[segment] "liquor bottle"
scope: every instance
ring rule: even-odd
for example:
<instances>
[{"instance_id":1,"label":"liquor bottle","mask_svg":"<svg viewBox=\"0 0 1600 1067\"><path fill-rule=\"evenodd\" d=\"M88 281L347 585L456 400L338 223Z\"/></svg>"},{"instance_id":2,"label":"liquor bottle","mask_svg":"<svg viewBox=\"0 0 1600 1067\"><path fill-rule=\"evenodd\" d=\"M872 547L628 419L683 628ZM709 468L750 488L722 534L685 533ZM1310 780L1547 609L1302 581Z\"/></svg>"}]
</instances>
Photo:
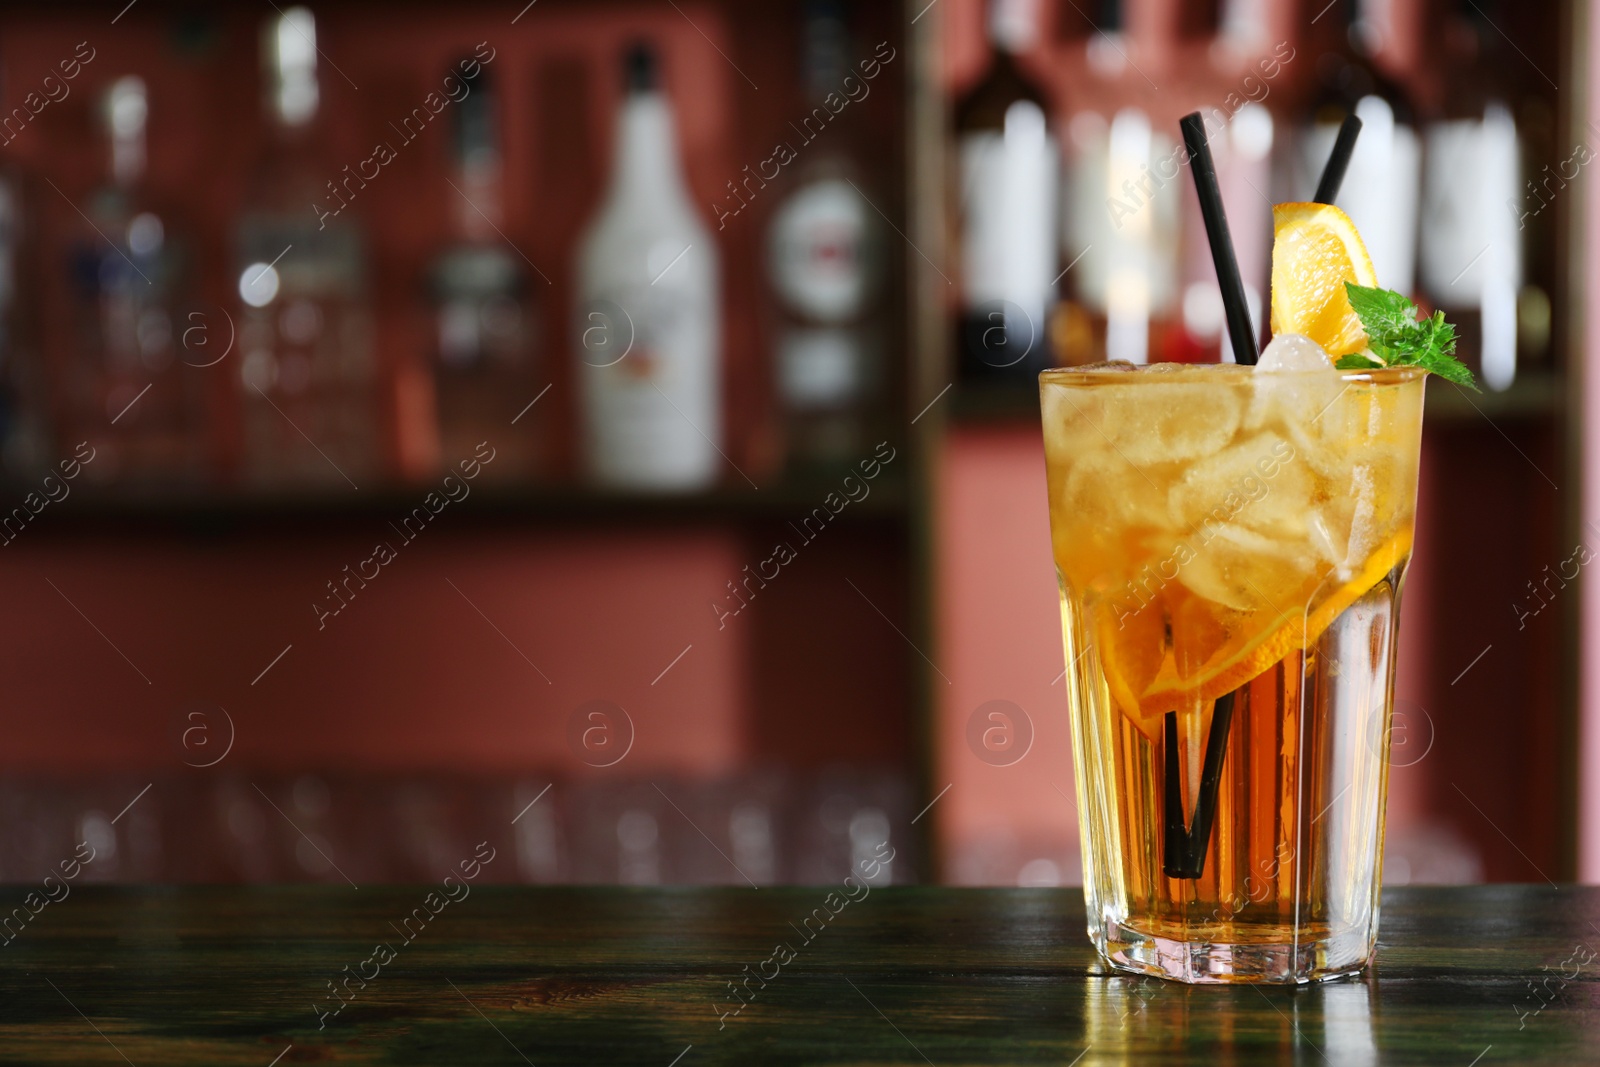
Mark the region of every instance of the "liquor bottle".
<instances>
[{"instance_id":1,"label":"liquor bottle","mask_svg":"<svg viewBox=\"0 0 1600 1067\"><path fill-rule=\"evenodd\" d=\"M295 6L267 20L262 38L268 144L252 175L236 232L240 385L244 427L244 477L250 484L274 486L356 486L379 467L375 377L367 300L364 240L353 210L369 180L347 164L341 171L324 150L321 128L315 21L309 9Z\"/></svg>"},{"instance_id":2,"label":"liquor bottle","mask_svg":"<svg viewBox=\"0 0 1600 1067\"><path fill-rule=\"evenodd\" d=\"M36 303L26 289L30 281L18 272L25 256L26 211L21 177L13 168L0 168L0 467L7 475L32 477L51 462L48 452L50 419L48 392L37 354L34 312Z\"/></svg>"},{"instance_id":3,"label":"liquor bottle","mask_svg":"<svg viewBox=\"0 0 1600 1067\"><path fill-rule=\"evenodd\" d=\"M1179 236L1187 175L1179 146L1170 133L1152 122L1144 80L1129 66L1132 43L1122 37L1122 3L1103 3L1096 32L1085 41L1087 66L1092 76L1067 123L1070 173L1063 215L1065 278L1071 294L1053 332L1061 362L1073 364L1109 359L1141 363L1163 357L1177 292Z\"/></svg>"},{"instance_id":4,"label":"liquor bottle","mask_svg":"<svg viewBox=\"0 0 1600 1067\"><path fill-rule=\"evenodd\" d=\"M468 94L453 106L452 169L459 194L448 199L455 209L453 242L434 261L432 280L437 328L434 371L440 446L446 465L471 454L486 434L493 430L498 456L490 471L496 480L525 479L536 470L541 442L537 407L518 415L542 388L534 381L534 312L524 271L497 231L503 224L504 182L499 130L499 99L486 68L471 60L456 67ZM502 432L516 418L511 437Z\"/></svg>"},{"instance_id":5,"label":"liquor bottle","mask_svg":"<svg viewBox=\"0 0 1600 1067\"><path fill-rule=\"evenodd\" d=\"M623 66L625 95L616 124L611 184L596 217L581 240L577 261L578 297L575 335L587 471L595 484L615 488L686 491L707 488L718 479L721 447L721 334L718 253L709 231L689 197L682 174L671 106L660 85L658 58L652 45L637 42L628 49Z\"/></svg>"},{"instance_id":6,"label":"liquor bottle","mask_svg":"<svg viewBox=\"0 0 1600 1067\"><path fill-rule=\"evenodd\" d=\"M954 186L960 199L956 207L960 295L956 344L958 374L966 381L1030 384L1034 375L1049 364L1048 325L1054 310L1057 273L1056 215L1059 195L1059 149L1049 121L1050 106L1043 92L1021 69L1016 57L1034 46L1038 36L1035 0L990 0L987 25L993 55L987 73L954 108L959 173Z\"/></svg>"},{"instance_id":7,"label":"liquor bottle","mask_svg":"<svg viewBox=\"0 0 1600 1067\"><path fill-rule=\"evenodd\" d=\"M173 212L155 205L145 187L148 96L144 80L128 75L114 81L101 102L109 163L109 179L90 195L83 225L68 247L71 277L71 365L65 405L68 437L105 446L106 473L121 479L179 482L198 479L204 454L204 380L177 359L179 301L184 280L182 226L173 225Z\"/></svg>"},{"instance_id":8,"label":"liquor bottle","mask_svg":"<svg viewBox=\"0 0 1600 1067\"><path fill-rule=\"evenodd\" d=\"M794 184L773 215L768 235L768 272L779 315L775 340L776 374L789 466L797 470L850 463L867 442L874 405L882 386L885 327L881 298L884 269L883 237L876 213L861 190L866 179L850 146L850 127L829 130L829 136L803 156ZM837 90L849 73L847 35L841 0L809 0L805 8L804 57L805 112Z\"/></svg>"},{"instance_id":9,"label":"liquor bottle","mask_svg":"<svg viewBox=\"0 0 1600 1067\"><path fill-rule=\"evenodd\" d=\"M1428 300L1457 324L1463 358L1476 365L1486 387L1507 389L1516 374L1518 333L1517 306L1522 277L1522 232L1514 206L1521 196L1521 152L1517 126L1498 72L1502 65L1491 21L1498 8L1488 0L1460 0L1454 19L1447 24L1445 40L1449 58L1443 107L1425 127L1426 166L1423 185L1421 275Z\"/></svg>"},{"instance_id":10,"label":"liquor bottle","mask_svg":"<svg viewBox=\"0 0 1600 1067\"><path fill-rule=\"evenodd\" d=\"M1363 121L1362 129L1335 204L1348 214L1363 236L1380 286L1410 295L1415 292L1421 157L1420 142L1416 132L1416 110L1408 94L1375 64L1374 55L1378 21L1375 0L1339 0L1335 37L1315 60L1316 84L1309 124L1302 131L1298 172L1291 179L1297 199L1310 199L1334 144L1337 131L1347 115L1353 112Z\"/></svg>"}]
</instances>

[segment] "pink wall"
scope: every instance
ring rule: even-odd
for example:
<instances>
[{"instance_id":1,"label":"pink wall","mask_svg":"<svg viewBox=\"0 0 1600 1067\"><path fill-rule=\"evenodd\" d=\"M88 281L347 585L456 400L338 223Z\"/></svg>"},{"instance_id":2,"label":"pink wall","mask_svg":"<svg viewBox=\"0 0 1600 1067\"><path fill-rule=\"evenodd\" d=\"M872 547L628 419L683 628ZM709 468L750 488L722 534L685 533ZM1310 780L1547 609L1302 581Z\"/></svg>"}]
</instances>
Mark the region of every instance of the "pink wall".
<instances>
[{"instance_id":1,"label":"pink wall","mask_svg":"<svg viewBox=\"0 0 1600 1067\"><path fill-rule=\"evenodd\" d=\"M566 733L573 710L592 698L615 701L630 714L637 732L635 747L619 772L725 773L745 754L746 627L718 630L708 604L747 563L736 534L653 530L633 536L588 533L532 534L479 528L426 530L320 631L312 603L328 594L323 584L367 556L386 531L380 520L303 535L228 537L186 542L168 537L95 539L61 536L42 521L0 554L0 642L9 663L0 767L15 771L107 771L179 768L182 714L194 700L222 705L237 724L232 764L282 770L523 770L577 765ZM251 682L290 644L290 649L256 684ZM661 672L690 644L694 647L656 682Z\"/></svg>"},{"instance_id":2,"label":"pink wall","mask_svg":"<svg viewBox=\"0 0 1600 1067\"><path fill-rule=\"evenodd\" d=\"M1027 870L1030 878L1049 881L1050 865L1068 883L1080 881L1070 734L1064 685L1057 680L1063 666L1059 608L1050 546L1042 438L1036 425L1011 428L954 430L946 439L938 484L936 586L937 649L929 651L947 681L934 674L938 753L933 791L951 787L934 808L945 849L943 878L953 883L1015 884L1029 861L1044 861ZM969 727L974 711L992 700L1010 701L1022 714L1003 709L1015 723L985 718L978 731L978 747L969 744ZM1020 741L1005 736L1010 729L1019 740L1031 728L1033 745L1017 758Z\"/></svg>"}]
</instances>

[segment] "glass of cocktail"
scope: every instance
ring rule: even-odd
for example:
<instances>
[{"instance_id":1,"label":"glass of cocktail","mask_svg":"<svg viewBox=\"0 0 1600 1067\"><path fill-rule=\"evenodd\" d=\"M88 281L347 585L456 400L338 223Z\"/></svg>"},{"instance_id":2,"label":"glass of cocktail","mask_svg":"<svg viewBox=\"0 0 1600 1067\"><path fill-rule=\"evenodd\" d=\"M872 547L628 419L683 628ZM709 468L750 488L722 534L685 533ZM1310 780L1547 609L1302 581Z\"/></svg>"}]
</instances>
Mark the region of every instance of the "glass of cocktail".
<instances>
[{"instance_id":1,"label":"glass of cocktail","mask_svg":"<svg viewBox=\"0 0 1600 1067\"><path fill-rule=\"evenodd\" d=\"M1308 980L1349 972L1366 962L1376 935L1390 713L1400 590L1412 543L1424 377L1419 369L1267 374L1231 366L1046 372L1042 387L1054 554L1059 576L1091 938L1117 966L1187 980Z\"/></svg>"},{"instance_id":2,"label":"glass of cocktail","mask_svg":"<svg viewBox=\"0 0 1600 1067\"><path fill-rule=\"evenodd\" d=\"M1366 964L1376 939L1399 598L1412 546L1426 370L1443 367L1454 341L1442 319L1416 321L1408 301L1376 289L1360 238L1340 211L1319 205L1285 205L1276 211L1272 343L1257 366L1110 365L1044 372L1041 387L1053 550L1059 580L1090 936L1106 959L1121 969L1192 982L1311 981L1351 973Z\"/></svg>"}]
</instances>

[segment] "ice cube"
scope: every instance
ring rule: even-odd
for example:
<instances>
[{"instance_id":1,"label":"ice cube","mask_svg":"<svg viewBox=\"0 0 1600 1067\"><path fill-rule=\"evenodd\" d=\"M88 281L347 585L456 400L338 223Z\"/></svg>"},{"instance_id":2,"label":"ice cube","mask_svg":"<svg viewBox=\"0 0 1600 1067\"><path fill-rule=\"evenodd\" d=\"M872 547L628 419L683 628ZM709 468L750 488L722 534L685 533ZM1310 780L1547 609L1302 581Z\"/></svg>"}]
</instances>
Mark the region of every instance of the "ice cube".
<instances>
[{"instance_id":1,"label":"ice cube","mask_svg":"<svg viewBox=\"0 0 1600 1067\"><path fill-rule=\"evenodd\" d=\"M1349 527L1348 550L1342 566L1348 571L1353 571L1375 552L1381 542L1381 532L1378 528L1378 500L1372 468L1359 464L1353 467L1351 485L1352 493L1355 503Z\"/></svg>"},{"instance_id":2,"label":"ice cube","mask_svg":"<svg viewBox=\"0 0 1600 1067\"><path fill-rule=\"evenodd\" d=\"M1328 354L1317 342L1303 335L1291 333L1276 334L1263 351L1256 365L1256 373L1297 372L1334 369L1334 364Z\"/></svg>"},{"instance_id":3,"label":"ice cube","mask_svg":"<svg viewBox=\"0 0 1600 1067\"><path fill-rule=\"evenodd\" d=\"M1179 571L1178 580L1193 593L1212 602L1241 613L1289 616L1303 608L1301 595L1316 579L1315 561L1297 545L1284 544L1235 524L1208 525L1204 534L1189 541L1196 553Z\"/></svg>"},{"instance_id":4,"label":"ice cube","mask_svg":"<svg viewBox=\"0 0 1600 1067\"><path fill-rule=\"evenodd\" d=\"M1064 468L1086 452L1106 448L1108 439L1102 427L1106 421L1105 402L1106 390L1048 384L1041 390L1041 403L1046 451L1052 463Z\"/></svg>"},{"instance_id":5,"label":"ice cube","mask_svg":"<svg viewBox=\"0 0 1600 1067\"><path fill-rule=\"evenodd\" d=\"M1084 454L1074 462L1063 486L1062 510L1074 523L1084 525L1116 541L1123 541L1133 530L1159 530L1167 526L1166 491L1155 479L1140 471L1115 451L1103 450Z\"/></svg>"},{"instance_id":6,"label":"ice cube","mask_svg":"<svg viewBox=\"0 0 1600 1067\"><path fill-rule=\"evenodd\" d=\"M1314 482L1308 469L1288 440L1274 433L1264 431L1190 465L1170 491L1168 503L1173 523L1185 530L1221 523L1237 523L1278 540L1303 540L1306 536L1306 513L1311 504Z\"/></svg>"},{"instance_id":7,"label":"ice cube","mask_svg":"<svg viewBox=\"0 0 1600 1067\"><path fill-rule=\"evenodd\" d=\"M1274 427L1303 448L1321 434L1319 427L1327 408L1340 396L1345 384L1337 374L1326 352L1314 341L1299 334L1278 334L1268 345L1256 367L1255 390L1243 421L1246 430Z\"/></svg>"},{"instance_id":8,"label":"ice cube","mask_svg":"<svg viewBox=\"0 0 1600 1067\"><path fill-rule=\"evenodd\" d=\"M1319 509L1311 509L1307 525L1310 544L1321 560L1334 566L1337 579L1340 583L1350 580L1351 571L1346 562L1348 551L1348 521L1341 522L1337 520L1330 522Z\"/></svg>"},{"instance_id":9,"label":"ice cube","mask_svg":"<svg viewBox=\"0 0 1600 1067\"><path fill-rule=\"evenodd\" d=\"M1243 393L1249 382L1240 382L1242 388L1202 377L1191 370L1188 375L1173 375L1177 380L1112 391L1106 400L1105 432L1121 456L1138 467L1185 461L1216 452L1234 437L1243 415Z\"/></svg>"}]
</instances>

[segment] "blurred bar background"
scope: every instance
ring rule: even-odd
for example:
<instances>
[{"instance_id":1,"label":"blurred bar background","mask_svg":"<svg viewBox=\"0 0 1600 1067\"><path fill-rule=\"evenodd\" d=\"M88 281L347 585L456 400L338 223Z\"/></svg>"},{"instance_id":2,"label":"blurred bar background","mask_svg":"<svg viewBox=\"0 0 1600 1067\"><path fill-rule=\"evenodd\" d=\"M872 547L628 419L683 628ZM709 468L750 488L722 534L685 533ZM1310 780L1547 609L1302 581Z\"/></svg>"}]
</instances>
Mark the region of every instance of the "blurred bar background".
<instances>
[{"instance_id":1,"label":"blurred bar background","mask_svg":"<svg viewBox=\"0 0 1600 1067\"><path fill-rule=\"evenodd\" d=\"M1367 125L1342 193L1386 284L1452 316L1485 394L1430 384L1418 540L1405 600L1386 873L1390 883L1559 880L1580 873L1579 595L1569 589L1597 534L1581 512L1586 254L1588 6L1457 0L960 0L455 3L327 0L310 8L141 1L133 5L14 3L0 13L0 633L8 665L0 758L0 880L28 880L86 839L107 857L88 877L140 881L430 880L487 837L516 856L491 876L525 882L827 882L887 837L898 851L883 880L1070 885L1082 877L1034 375L1046 365L1224 358L1222 314L1187 169L1174 156L1182 113L1206 115L1242 268L1264 321L1273 202L1309 199L1336 125L1353 108Z\"/></svg>"}]
</instances>

